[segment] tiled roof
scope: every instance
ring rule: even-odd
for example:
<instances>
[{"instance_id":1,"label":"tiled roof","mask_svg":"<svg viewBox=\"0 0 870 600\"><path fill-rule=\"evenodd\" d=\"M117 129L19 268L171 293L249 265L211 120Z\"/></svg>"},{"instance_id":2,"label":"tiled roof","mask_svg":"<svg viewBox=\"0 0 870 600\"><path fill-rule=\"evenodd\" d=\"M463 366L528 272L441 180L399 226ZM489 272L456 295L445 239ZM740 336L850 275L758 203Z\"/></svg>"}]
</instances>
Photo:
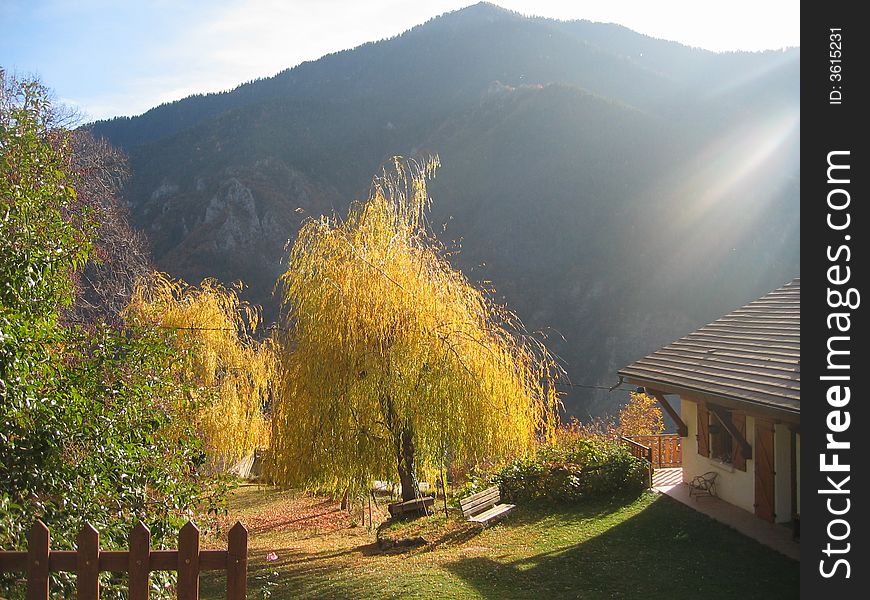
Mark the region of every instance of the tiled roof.
<instances>
[{"instance_id":1,"label":"tiled roof","mask_svg":"<svg viewBox=\"0 0 870 600\"><path fill-rule=\"evenodd\" d=\"M795 413L800 412L800 278L789 283L623 368L618 373L636 384L655 389L656 384L664 385L673 390L706 394L754 404L761 404Z\"/></svg>"}]
</instances>

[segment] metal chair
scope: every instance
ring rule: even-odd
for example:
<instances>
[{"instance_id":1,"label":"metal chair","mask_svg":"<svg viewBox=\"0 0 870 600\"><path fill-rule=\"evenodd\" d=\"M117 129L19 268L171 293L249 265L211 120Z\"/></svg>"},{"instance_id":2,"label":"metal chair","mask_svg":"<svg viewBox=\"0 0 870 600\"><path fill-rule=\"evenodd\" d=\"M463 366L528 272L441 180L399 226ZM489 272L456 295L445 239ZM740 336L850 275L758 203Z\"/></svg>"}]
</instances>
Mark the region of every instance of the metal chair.
<instances>
[{"instance_id":1,"label":"metal chair","mask_svg":"<svg viewBox=\"0 0 870 600\"><path fill-rule=\"evenodd\" d=\"M716 496L716 491L715 484L718 474L715 472L708 472L694 477L691 482L688 483L690 497L696 497L704 495Z\"/></svg>"}]
</instances>

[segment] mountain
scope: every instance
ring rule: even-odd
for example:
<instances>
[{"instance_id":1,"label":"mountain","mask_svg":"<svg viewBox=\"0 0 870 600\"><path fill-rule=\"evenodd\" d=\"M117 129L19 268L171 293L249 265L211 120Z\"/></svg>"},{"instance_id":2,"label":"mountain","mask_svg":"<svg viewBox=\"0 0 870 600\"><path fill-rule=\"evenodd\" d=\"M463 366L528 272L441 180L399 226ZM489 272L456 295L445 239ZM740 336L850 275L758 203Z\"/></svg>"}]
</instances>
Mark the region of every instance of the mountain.
<instances>
[{"instance_id":1,"label":"mountain","mask_svg":"<svg viewBox=\"0 0 870 600\"><path fill-rule=\"evenodd\" d=\"M618 368L796 276L799 272L799 49L753 53L714 53L644 36L617 25L529 18L483 3L437 17L396 37L336 53L220 94L196 96L154 108L141 116L93 123L93 131L129 152L134 176L127 190L135 224L150 237L158 266L191 282L210 276L249 283L248 297L276 315L272 290L286 245L305 218L346 209L351 199L366 196L370 179L389 156L439 154L443 165L432 185L432 224L457 253L453 260L474 281L492 281L501 298L534 330L547 332L574 385L612 385ZM572 386L564 399L570 413L583 417L612 409L626 394Z\"/></svg>"}]
</instances>

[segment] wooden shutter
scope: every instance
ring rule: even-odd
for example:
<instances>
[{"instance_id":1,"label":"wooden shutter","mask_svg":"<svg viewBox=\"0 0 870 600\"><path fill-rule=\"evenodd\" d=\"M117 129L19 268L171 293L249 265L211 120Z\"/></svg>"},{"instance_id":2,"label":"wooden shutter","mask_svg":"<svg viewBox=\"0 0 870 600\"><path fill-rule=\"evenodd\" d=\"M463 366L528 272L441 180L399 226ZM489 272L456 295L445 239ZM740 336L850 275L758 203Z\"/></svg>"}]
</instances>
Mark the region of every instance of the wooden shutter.
<instances>
[{"instance_id":1,"label":"wooden shutter","mask_svg":"<svg viewBox=\"0 0 870 600\"><path fill-rule=\"evenodd\" d=\"M755 433L755 514L764 519L773 522L775 518L775 483L774 460L774 428L773 423L761 420L756 420Z\"/></svg>"},{"instance_id":2,"label":"wooden shutter","mask_svg":"<svg viewBox=\"0 0 870 600\"><path fill-rule=\"evenodd\" d=\"M737 470L746 471L746 459L741 446L736 440L732 440L732 464ZM746 414L734 411L731 415L731 422L736 430L741 434L744 439L746 438Z\"/></svg>"},{"instance_id":3,"label":"wooden shutter","mask_svg":"<svg viewBox=\"0 0 870 600\"><path fill-rule=\"evenodd\" d=\"M698 425L697 430L697 446L698 454L702 456L709 457L709 430L708 426L709 422L709 414L706 405L700 401L697 405L697 421Z\"/></svg>"}]
</instances>

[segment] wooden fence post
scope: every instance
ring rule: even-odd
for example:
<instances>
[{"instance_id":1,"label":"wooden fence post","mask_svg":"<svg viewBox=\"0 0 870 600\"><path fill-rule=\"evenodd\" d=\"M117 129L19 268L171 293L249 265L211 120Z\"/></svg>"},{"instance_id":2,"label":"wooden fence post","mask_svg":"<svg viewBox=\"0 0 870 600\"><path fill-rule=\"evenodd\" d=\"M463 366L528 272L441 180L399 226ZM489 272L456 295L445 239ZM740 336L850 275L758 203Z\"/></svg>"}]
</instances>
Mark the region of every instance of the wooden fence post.
<instances>
[{"instance_id":1,"label":"wooden fence post","mask_svg":"<svg viewBox=\"0 0 870 600\"><path fill-rule=\"evenodd\" d=\"M199 549L200 533L198 529L192 522L188 521L182 529L179 536L178 553L178 571L177 596L178 600L199 600Z\"/></svg>"},{"instance_id":2,"label":"wooden fence post","mask_svg":"<svg viewBox=\"0 0 870 600\"><path fill-rule=\"evenodd\" d=\"M248 533L246 528L238 521L230 530L228 536L227 575L227 600L245 600L247 585L247 553Z\"/></svg>"},{"instance_id":3,"label":"wooden fence post","mask_svg":"<svg viewBox=\"0 0 870 600\"><path fill-rule=\"evenodd\" d=\"M77 596L78 600L99 600L99 533L87 522L77 538L76 580Z\"/></svg>"},{"instance_id":4,"label":"wooden fence post","mask_svg":"<svg viewBox=\"0 0 870 600\"><path fill-rule=\"evenodd\" d=\"M149 586L150 538L150 531L141 520L131 531L129 537L129 563L128 567L129 577L129 600L149 600Z\"/></svg>"},{"instance_id":5,"label":"wooden fence post","mask_svg":"<svg viewBox=\"0 0 870 600\"><path fill-rule=\"evenodd\" d=\"M28 542L27 559L27 591L26 596L27 600L48 600L49 588L49 561L50 533L43 521L37 520L30 529L27 538Z\"/></svg>"},{"instance_id":6,"label":"wooden fence post","mask_svg":"<svg viewBox=\"0 0 870 600\"><path fill-rule=\"evenodd\" d=\"M653 458L653 450L650 446L647 451L648 471L648 483L647 488L652 490L653 484L654 467Z\"/></svg>"}]
</instances>

